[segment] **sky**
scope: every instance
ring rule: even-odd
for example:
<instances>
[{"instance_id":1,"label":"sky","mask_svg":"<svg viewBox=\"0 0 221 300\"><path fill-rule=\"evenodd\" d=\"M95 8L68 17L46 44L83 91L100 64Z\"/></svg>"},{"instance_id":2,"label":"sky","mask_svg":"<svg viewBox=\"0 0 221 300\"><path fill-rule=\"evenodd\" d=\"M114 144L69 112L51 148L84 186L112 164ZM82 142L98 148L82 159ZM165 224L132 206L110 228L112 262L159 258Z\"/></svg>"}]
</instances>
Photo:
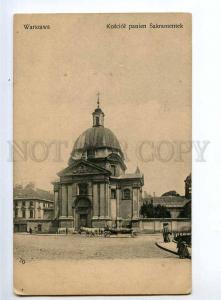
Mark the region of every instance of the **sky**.
<instances>
[{"instance_id":1,"label":"sky","mask_svg":"<svg viewBox=\"0 0 221 300\"><path fill-rule=\"evenodd\" d=\"M15 20L14 33L14 140L15 144L14 183L35 182L36 187L52 191L52 182L56 177L56 173L66 167L74 142L83 131L92 126L92 112L96 108L97 92L100 91L100 105L105 114L104 124L114 132L120 142L126 158L127 172L132 174L138 165L144 176L144 189L147 193L159 195L173 189L184 195L184 180L191 170L191 152L189 146L191 139L191 33L190 18L182 14L129 14L69 15L18 15ZM185 27L181 30L153 30L149 29L131 30L111 30L106 28L107 23L148 24L152 22L182 22ZM50 30L25 30L23 24L50 24ZM60 143L62 151L58 162L56 147ZM27 149L27 156L23 162L19 154L22 154ZM181 156L180 151L184 152Z\"/></svg>"}]
</instances>

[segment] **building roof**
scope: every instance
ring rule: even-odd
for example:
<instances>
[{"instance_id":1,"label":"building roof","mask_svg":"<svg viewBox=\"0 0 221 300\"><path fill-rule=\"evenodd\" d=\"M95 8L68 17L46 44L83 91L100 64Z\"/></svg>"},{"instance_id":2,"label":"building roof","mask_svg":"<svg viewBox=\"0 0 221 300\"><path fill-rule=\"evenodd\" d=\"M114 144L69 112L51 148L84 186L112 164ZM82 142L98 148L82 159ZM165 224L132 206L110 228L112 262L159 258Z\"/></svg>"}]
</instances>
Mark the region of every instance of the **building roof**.
<instances>
[{"instance_id":1,"label":"building roof","mask_svg":"<svg viewBox=\"0 0 221 300\"><path fill-rule=\"evenodd\" d=\"M37 188L36 188L32 185L29 184L24 187L21 185L15 185L13 191L13 197L26 200L24 199L35 199L47 201L52 201L53 199L53 193L52 193L48 191Z\"/></svg>"},{"instance_id":2,"label":"building roof","mask_svg":"<svg viewBox=\"0 0 221 300\"><path fill-rule=\"evenodd\" d=\"M88 161L86 161L82 159L78 160L76 160L73 165L69 166L57 173L58 176L71 176L75 174L80 175L94 173L103 173L110 174L111 172L106 169ZM55 183L56 185L56 182Z\"/></svg>"},{"instance_id":3,"label":"building roof","mask_svg":"<svg viewBox=\"0 0 221 300\"><path fill-rule=\"evenodd\" d=\"M111 130L102 126L98 126L96 127L89 128L80 135L77 139L75 143L72 151L72 155L74 155L75 151L83 151L93 149L104 148L108 148L114 150L118 150L121 154L122 152L119 142L117 138Z\"/></svg>"},{"instance_id":4,"label":"building roof","mask_svg":"<svg viewBox=\"0 0 221 300\"><path fill-rule=\"evenodd\" d=\"M161 205L162 205L168 208L175 207L181 208L185 206L190 200L185 198L186 197L176 196L163 196L159 197L152 197L144 199L142 200L146 201L144 200L151 202L151 200L154 206Z\"/></svg>"},{"instance_id":5,"label":"building roof","mask_svg":"<svg viewBox=\"0 0 221 300\"><path fill-rule=\"evenodd\" d=\"M184 181L187 182L191 182L192 178L191 172L186 178Z\"/></svg>"},{"instance_id":6,"label":"building roof","mask_svg":"<svg viewBox=\"0 0 221 300\"><path fill-rule=\"evenodd\" d=\"M123 174L117 177L119 179L133 179L142 178L143 177L142 174L134 173L130 174L130 173L126 174Z\"/></svg>"},{"instance_id":7,"label":"building roof","mask_svg":"<svg viewBox=\"0 0 221 300\"><path fill-rule=\"evenodd\" d=\"M27 201L31 200L33 201L37 200L35 201L40 201L54 203L54 201L52 200L42 198L27 196L15 196L13 199L14 201L19 200L23 200Z\"/></svg>"}]
</instances>

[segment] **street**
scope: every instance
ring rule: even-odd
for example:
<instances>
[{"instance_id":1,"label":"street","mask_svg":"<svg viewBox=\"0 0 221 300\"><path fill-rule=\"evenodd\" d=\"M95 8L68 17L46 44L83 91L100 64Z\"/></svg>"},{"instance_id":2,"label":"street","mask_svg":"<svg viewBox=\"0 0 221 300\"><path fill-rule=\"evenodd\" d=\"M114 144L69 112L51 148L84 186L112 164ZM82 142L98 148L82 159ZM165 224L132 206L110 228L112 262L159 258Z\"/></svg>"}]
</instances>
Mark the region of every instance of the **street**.
<instances>
[{"instance_id":1,"label":"street","mask_svg":"<svg viewBox=\"0 0 221 300\"><path fill-rule=\"evenodd\" d=\"M27 261L33 260L50 259L48 260L61 259L124 259L147 258L173 258L177 259L176 255L169 253L158 248L154 242L162 240L162 235L143 235L132 238L127 236L106 238L102 237L87 237L83 235L34 235L14 234L14 257L21 257Z\"/></svg>"},{"instance_id":2,"label":"street","mask_svg":"<svg viewBox=\"0 0 221 300\"><path fill-rule=\"evenodd\" d=\"M79 294L92 295L101 294L105 295L136 294L163 294L189 293L191 289L191 260L181 260L175 255L158 248L154 242L163 240L161 235L141 235L135 238L127 237L108 238L100 237L88 237L81 235L40 235L14 234L14 281L15 293L22 295L32 294L33 295L55 295Z\"/></svg>"}]
</instances>

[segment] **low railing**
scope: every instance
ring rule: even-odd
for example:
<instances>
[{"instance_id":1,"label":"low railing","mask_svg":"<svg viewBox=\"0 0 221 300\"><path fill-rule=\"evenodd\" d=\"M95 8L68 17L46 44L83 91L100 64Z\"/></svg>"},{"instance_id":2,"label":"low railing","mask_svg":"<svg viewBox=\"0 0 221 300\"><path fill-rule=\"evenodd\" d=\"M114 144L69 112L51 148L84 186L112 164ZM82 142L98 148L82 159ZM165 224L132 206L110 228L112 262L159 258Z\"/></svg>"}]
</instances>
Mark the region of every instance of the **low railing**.
<instances>
[{"instance_id":1,"label":"low railing","mask_svg":"<svg viewBox=\"0 0 221 300\"><path fill-rule=\"evenodd\" d=\"M173 232L173 239L176 243L177 242L180 240L184 241L190 248L191 246L192 240L192 236L191 232L183 231L181 232Z\"/></svg>"}]
</instances>

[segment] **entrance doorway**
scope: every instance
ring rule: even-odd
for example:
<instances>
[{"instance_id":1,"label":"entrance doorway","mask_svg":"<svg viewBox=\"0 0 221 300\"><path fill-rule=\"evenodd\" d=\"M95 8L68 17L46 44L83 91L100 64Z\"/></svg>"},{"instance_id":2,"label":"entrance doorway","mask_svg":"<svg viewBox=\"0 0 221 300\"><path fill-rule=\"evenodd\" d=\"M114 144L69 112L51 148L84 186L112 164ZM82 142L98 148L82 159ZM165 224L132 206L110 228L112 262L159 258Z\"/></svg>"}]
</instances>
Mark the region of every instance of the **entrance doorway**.
<instances>
[{"instance_id":1,"label":"entrance doorway","mask_svg":"<svg viewBox=\"0 0 221 300\"><path fill-rule=\"evenodd\" d=\"M88 226L87 221L87 214L80 214L79 222L79 224L80 222L79 227L87 227Z\"/></svg>"},{"instance_id":2,"label":"entrance doorway","mask_svg":"<svg viewBox=\"0 0 221 300\"><path fill-rule=\"evenodd\" d=\"M27 232L27 224L15 224L14 227L14 231L17 232Z\"/></svg>"},{"instance_id":3,"label":"entrance doorway","mask_svg":"<svg viewBox=\"0 0 221 300\"><path fill-rule=\"evenodd\" d=\"M91 204L88 198L81 196L79 196L75 207L76 218L75 225L77 229L80 229L80 227L91 227Z\"/></svg>"}]
</instances>

